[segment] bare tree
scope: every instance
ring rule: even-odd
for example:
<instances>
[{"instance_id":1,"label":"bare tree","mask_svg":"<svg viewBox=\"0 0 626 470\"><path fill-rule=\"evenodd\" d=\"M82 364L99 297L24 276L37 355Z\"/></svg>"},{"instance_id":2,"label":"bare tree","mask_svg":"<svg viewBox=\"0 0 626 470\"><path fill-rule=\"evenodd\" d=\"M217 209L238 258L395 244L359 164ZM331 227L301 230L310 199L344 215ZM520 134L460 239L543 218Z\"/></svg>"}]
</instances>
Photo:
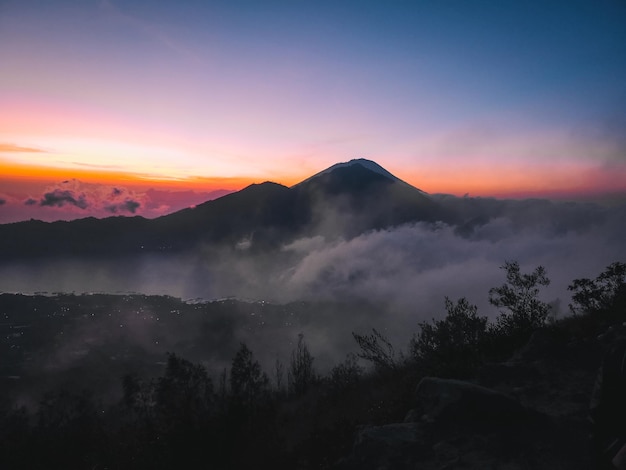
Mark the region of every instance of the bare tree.
<instances>
[{"instance_id":1,"label":"bare tree","mask_svg":"<svg viewBox=\"0 0 626 470\"><path fill-rule=\"evenodd\" d=\"M385 337L375 329L372 329L373 335L360 335L353 332L352 334L355 340L361 349L361 352L356 355L361 358L373 363L376 368L380 370L392 370L396 368L395 352L393 347L386 337Z\"/></svg>"}]
</instances>

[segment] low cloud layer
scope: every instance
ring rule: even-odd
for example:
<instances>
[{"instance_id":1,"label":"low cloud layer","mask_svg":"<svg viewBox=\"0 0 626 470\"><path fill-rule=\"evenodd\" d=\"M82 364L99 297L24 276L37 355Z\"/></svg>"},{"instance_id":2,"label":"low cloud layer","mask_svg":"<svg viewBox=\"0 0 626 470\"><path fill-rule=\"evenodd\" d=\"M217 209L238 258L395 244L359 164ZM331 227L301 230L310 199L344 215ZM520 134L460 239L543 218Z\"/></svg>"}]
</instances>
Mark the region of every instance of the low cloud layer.
<instances>
[{"instance_id":1,"label":"low cloud layer","mask_svg":"<svg viewBox=\"0 0 626 470\"><path fill-rule=\"evenodd\" d=\"M302 327L311 346L321 357L334 358L354 349L350 331L366 332L373 327L385 332L398 346L404 347L420 321L444 316L444 299L465 297L479 308L479 314L494 318L500 313L488 301L489 288L501 285L506 280L501 267L506 260L518 260L524 273L541 264L546 268L551 285L541 291L541 299L554 305L554 315L567 315L570 295L566 288L575 278L594 277L613 261L626 261L626 245L622 236L626 229L626 205L607 208L591 204L557 203L541 200L517 201L440 197L440 201L448 210L463 213L466 221L457 225L417 223L362 234L352 239L313 237L298 239L271 253L256 253L244 243L230 249L207 246L183 257L147 255L130 259L93 262L74 260L0 267L1 290L11 292L59 291L64 292L133 292L189 298L215 299L227 297L283 303L298 301L365 303L375 306L366 313L364 309L348 307L336 309L329 317L322 308L319 322L311 321ZM286 334L264 330L264 338L283 338ZM269 344L258 336L254 344Z\"/></svg>"}]
</instances>

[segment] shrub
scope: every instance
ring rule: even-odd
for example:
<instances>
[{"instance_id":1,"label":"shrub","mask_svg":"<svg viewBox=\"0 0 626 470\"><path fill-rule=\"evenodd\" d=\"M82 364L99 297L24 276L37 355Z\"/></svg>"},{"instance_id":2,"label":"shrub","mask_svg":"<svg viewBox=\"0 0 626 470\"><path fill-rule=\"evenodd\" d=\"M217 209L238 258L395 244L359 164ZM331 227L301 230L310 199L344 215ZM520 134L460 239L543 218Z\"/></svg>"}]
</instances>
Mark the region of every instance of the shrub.
<instances>
[{"instance_id":1,"label":"shrub","mask_svg":"<svg viewBox=\"0 0 626 470\"><path fill-rule=\"evenodd\" d=\"M352 388L357 385L363 372L363 368L358 363L358 357L354 354L348 354L345 360L331 369L330 376L330 386L332 391L338 392Z\"/></svg>"},{"instance_id":2,"label":"shrub","mask_svg":"<svg viewBox=\"0 0 626 470\"><path fill-rule=\"evenodd\" d=\"M594 312L610 309L618 296L619 292L624 290L626 275L626 263L615 262L610 265L598 276L592 280L587 278L575 279L572 284L568 286L568 290L573 291L572 299L573 303L568 305L573 314L581 313Z\"/></svg>"},{"instance_id":3,"label":"shrub","mask_svg":"<svg viewBox=\"0 0 626 470\"><path fill-rule=\"evenodd\" d=\"M478 316L476 306L471 304L464 298L459 299L456 304L446 297L445 304L447 315L443 320L434 320L430 323L425 322L419 323L420 331L411 341L411 354L428 373L435 373L442 376L466 376L478 365L481 359L480 348L486 333L487 318Z\"/></svg>"},{"instance_id":4,"label":"shrub","mask_svg":"<svg viewBox=\"0 0 626 470\"><path fill-rule=\"evenodd\" d=\"M395 352L393 347L386 337L385 337L375 329L372 329L373 335L360 335L353 332L352 334L355 340L361 349L361 352L356 355L361 358L373 363L375 367L378 371L386 371L395 370L397 366L395 356Z\"/></svg>"},{"instance_id":5,"label":"shrub","mask_svg":"<svg viewBox=\"0 0 626 470\"><path fill-rule=\"evenodd\" d=\"M550 305L538 299L539 286L548 286L550 281L543 266L538 266L531 274L522 274L519 265L516 261L506 263L500 268L506 271L507 282L501 286L489 289L489 302L493 305L507 309L508 313L502 311L496 322L495 328L502 333L514 336L529 335L532 331L545 325L550 309Z\"/></svg>"}]
</instances>

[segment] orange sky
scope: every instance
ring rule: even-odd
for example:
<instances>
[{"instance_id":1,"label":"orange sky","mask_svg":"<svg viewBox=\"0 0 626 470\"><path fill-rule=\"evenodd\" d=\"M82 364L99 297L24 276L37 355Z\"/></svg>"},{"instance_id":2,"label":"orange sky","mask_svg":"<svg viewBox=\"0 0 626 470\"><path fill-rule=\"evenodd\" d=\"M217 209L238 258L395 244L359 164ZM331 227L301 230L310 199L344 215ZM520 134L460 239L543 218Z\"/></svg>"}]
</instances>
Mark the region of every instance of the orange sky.
<instances>
[{"instance_id":1,"label":"orange sky","mask_svg":"<svg viewBox=\"0 0 626 470\"><path fill-rule=\"evenodd\" d=\"M391 7L384 2L247 3L243 9L225 1L123 2L112 0L93 2L20 0L1 4L0 13L0 222L33 217L59 218L89 214L63 191L82 191L94 201L101 197L114 210L134 209L129 213L153 216L198 202L217 189L236 190L254 182L272 181L289 186L337 163L360 157L373 160L403 180L427 192L507 197L582 197L626 193L626 80L625 9L614 2L597 7L581 4L520 2L507 8L488 3L399 2ZM36 205L49 193L53 206Z\"/></svg>"}]
</instances>

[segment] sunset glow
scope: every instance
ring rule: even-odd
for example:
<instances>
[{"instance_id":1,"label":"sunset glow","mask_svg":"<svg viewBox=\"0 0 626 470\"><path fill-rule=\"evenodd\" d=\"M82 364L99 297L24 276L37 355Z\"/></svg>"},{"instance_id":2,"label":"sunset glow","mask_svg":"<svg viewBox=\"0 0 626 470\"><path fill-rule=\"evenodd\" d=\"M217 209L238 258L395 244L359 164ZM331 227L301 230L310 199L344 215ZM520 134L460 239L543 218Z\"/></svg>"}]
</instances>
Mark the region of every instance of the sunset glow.
<instances>
[{"instance_id":1,"label":"sunset glow","mask_svg":"<svg viewBox=\"0 0 626 470\"><path fill-rule=\"evenodd\" d=\"M443 7L436 2L384 6L380 3L293 5L277 1L262 8L256 2L161 2L104 0L89 2L24 0L4 2L0 8L0 180L0 223L41 217L49 220L93 213L70 207L38 208L24 204L69 180L109 187L125 186L140 195L149 190L198 193L188 203L197 203L214 190L238 190L249 184L269 180L290 186L335 163L361 157L374 160L405 181L427 192L506 197L594 197L604 194L626 194L626 7L613 1L497 6L470 6L460 1ZM156 212L139 205L135 213L151 217L179 207L163 203Z\"/></svg>"}]
</instances>

